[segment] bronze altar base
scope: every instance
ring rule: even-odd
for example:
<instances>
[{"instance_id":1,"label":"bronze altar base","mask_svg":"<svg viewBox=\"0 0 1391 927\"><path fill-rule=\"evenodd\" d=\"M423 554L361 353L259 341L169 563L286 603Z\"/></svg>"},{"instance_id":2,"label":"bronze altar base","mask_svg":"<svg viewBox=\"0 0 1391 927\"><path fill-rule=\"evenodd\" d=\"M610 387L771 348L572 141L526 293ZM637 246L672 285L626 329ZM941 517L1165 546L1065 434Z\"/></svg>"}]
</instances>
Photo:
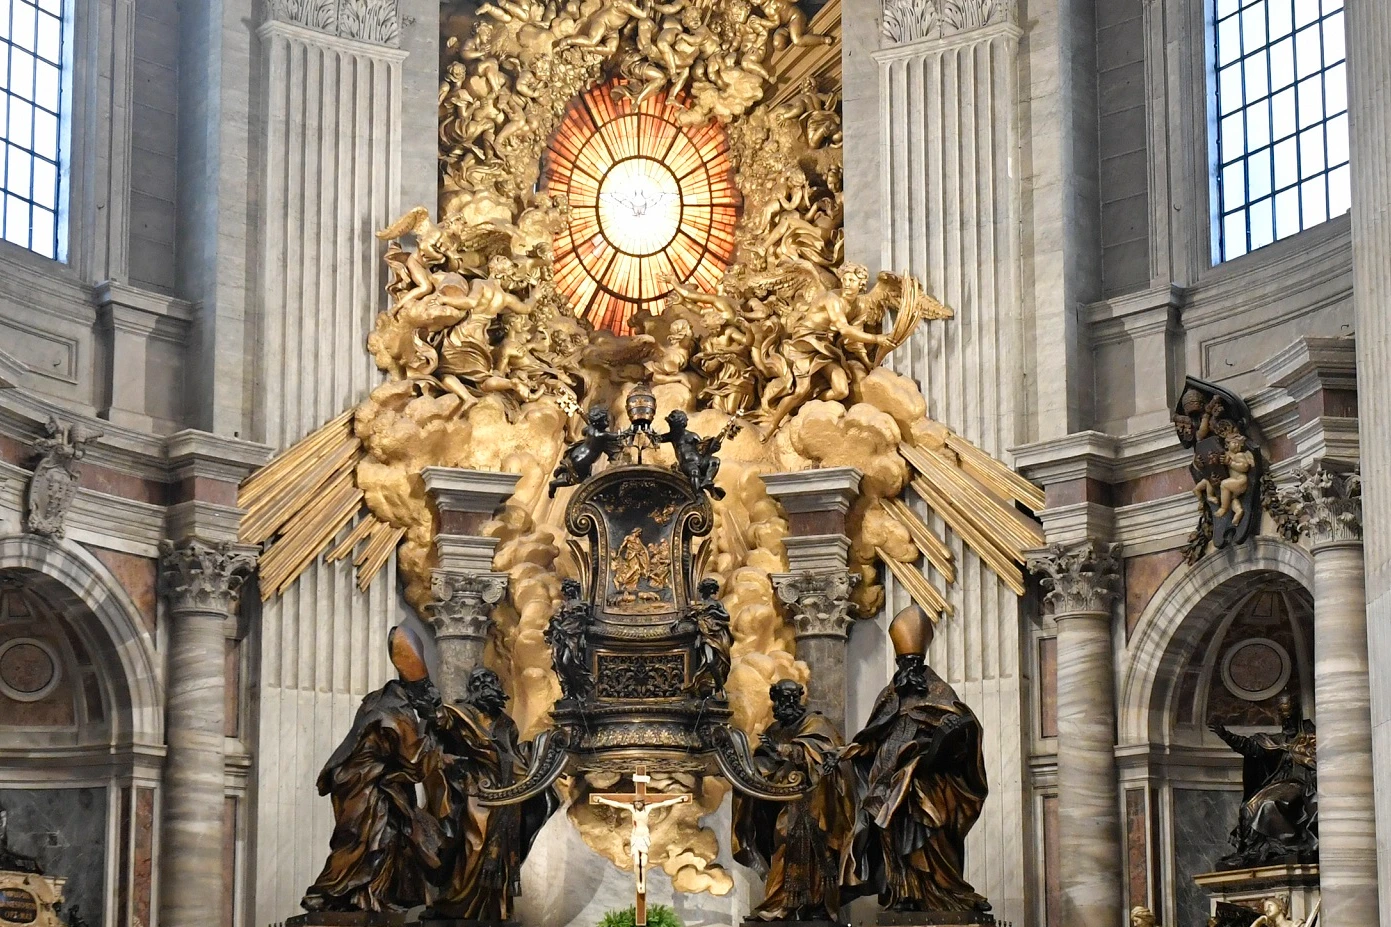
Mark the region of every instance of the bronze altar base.
<instances>
[{"instance_id":1,"label":"bronze altar base","mask_svg":"<svg viewBox=\"0 0 1391 927\"><path fill-rule=\"evenodd\" d=\"M882 927L974 927L974 925L985 925L991 927L996 924L996 920L992 914L983 912L895 911L884 910L879 913L877 923Z\"/></svg>"},{"instance_id":2,"label":"bronze altar base","mask_svg":"<svg viewBox=\"0 0 1391 927\"><path fill-rule=\"evenodd\" d=\"M285 927L403 927L407 922L407 912L333 911L315 911L288 917L285 921Z\"/></svg>"}]
</instances>

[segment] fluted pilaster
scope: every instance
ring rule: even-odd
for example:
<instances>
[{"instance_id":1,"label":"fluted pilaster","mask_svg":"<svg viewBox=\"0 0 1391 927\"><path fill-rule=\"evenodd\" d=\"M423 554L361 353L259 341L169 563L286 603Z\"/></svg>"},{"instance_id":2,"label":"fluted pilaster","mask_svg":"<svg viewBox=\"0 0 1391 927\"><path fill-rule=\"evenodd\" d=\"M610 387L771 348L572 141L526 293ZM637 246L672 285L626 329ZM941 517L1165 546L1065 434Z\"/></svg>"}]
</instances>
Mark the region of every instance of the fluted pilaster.
<instances>
[{"instance_id":1,"label":"fluted pilaster","mask_svg":"<svg viewBox=\"0 0 1391 927\"><path fill-rule=\"evenodd\" d=\"M224 888L223 854L224 838L225 622L236 606L238 589L255 564L254 556L225 542L216 546L193 539L176 545L165 541L161 548L161 590L168 604L170 633L166 731L168 749L163 789L160 923L172 927L221 927L221 908L209 900L221 898Z\"/></svg>"},{"instance_id":2,"label":"fluted pilaster","mask_svg":"<svg viewBox=\"0 0 1391 927\"><path fill-rule=\"evenodd\" d=\"M432 574L432 595L435 601L430 607L427 622L434 634L438 653L438 666L435 681L445 702L456 701L465 695L468 676L477 667L482 665L485 647L493 625L491 610L506 595L508 576L502 573L464 573L436 569Z\"/></svg>"},{"instance_id":3,"label":"fluted pilaster","mask_svg":"<svg viewBox=\"0 0 1391 927\"><path fill-rule=\"evenodd\" d=\"M878 67L880 220L872 227L883 270L914 273L934 296L954 309L954 320L923 323L886 364L920 384L930 417L949 426L991 454L1002 457L1020 440L1031 397L1040 393L1033 378L1026 394L1021 271L1025 264L1020 232L1023 219L1019 133L1021 30L1012 4L994 4L1002 15L965 16L980 5L923 1L909 4L926 28L896 43L881 33ZM1031 812L1024 777L1020 621L1017 597L957 537L950 538L958 579L946 592L956 614L967 618L940 624L928 660L981 716L991 796L973 833L965 876L993 901L998 918L1023 923L1029 910L1024 879L1029 851L1018 839ZM912 601L904 590L889 582L885 613L891 615ZM878 685L861 687L851 709L866 717ZM878 22L884 26L891 4L885 3ZM847 202L847 217L855 216L856 206ZM847 114L847 156L852 145ZM1051 334L1040 325L1038 341Z\"/></svg>"},{"instance_id":4,"label":"fluted pilaster","mask_svg":"<svg viewBox=\"0 0 1391 927\"><path fill-rule=\"evenodd\" d=\"M1058 820L1060 844L1066 854L1060 862L1063 923L1067 927L1110 927L1122 923L1122 849L1115 756L1115 705L1110 608L1120 593L1119 545L1090 541L1054 545L1029 557L1028 568L1043 578L1045 611L1057 621L1058 763Z\"/></svg>"},{"instance_id":5,"label":"fluted pilaster","mask_svg":"<svg viewBox=\"0 0 1391 927\"><path fill-rule=\"evenodd\" d=\"M770 578L780 600L787 605L795 630L797 657L808 665L811 671L807 686L809 707L822 713L840 729L844 730L846 691L846 647L848 630L853 618L850 595L860 577L843 569L811 571L792 574L773 574Z\"/></svg>"},{"instance_id":6,"label":"fluted pilaster","mask_svg":"<svg viewBox=\"0 0 1391 927\"><path fill-rule=\"evenodd\" d=\"M1315 465L1301 473L1292 496L1302 534L1312 543L1314 563L1314 690L1317 710L1320 878L1323 916L1331 923L1378 924L1376 830L1373 788L1372 743L1360 475L1355 471L1342 472Z\"/></svg>"},{"instance_id":7,"label":"fluted pilaster","mask_svg":"<svg viewBox=\"0 0 1391 927\"><path fill-rule=\"evenodd\" d=\"M1351 214L1358 391L1358 423L1366 508L1365 557L1365 589L1370 659L1380 666L1391 665L1391 315L1385 310L1391 299L1391 107L1386 106L1391 90L1391 4L1374 0L1348 0L1346 11L1353 209ZM1391 925L1391 677L1380 672L1371 680L1373 745L1382 787L1377 789L1377 831L1383 851L1378 861L1381 889L1381 920Z\"/></svg>"}]
</instances>

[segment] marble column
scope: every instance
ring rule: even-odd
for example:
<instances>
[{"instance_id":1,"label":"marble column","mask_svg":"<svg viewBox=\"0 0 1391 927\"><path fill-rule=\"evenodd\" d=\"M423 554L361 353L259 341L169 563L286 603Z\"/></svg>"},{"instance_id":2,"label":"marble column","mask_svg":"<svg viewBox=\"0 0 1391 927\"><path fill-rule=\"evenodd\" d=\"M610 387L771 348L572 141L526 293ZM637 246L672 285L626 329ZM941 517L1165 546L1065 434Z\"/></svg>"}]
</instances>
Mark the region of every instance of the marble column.
<instances>
[{"instance_id":1,"label":"marble column","mask_svg":"<svg viewBox=\"0 0 1391 927\"><path fill-rule=\"evenodd\" d=\"M1358 393L1358 426L1361 437L1360 455L1366 516L1364 543L1369 657L1379 666L1391 665L1391 314L1385 310L1391 297L1391 151L1391 58L1385 51L1391 44L1391 5L1375 0L1352 0L1346 8L1352 187L1355 206L1351 214ZM1382 921L1391 925L1391 674L1382 672L1371 679L1374 770L1381 787L1376 788Z\"/></svg>"},{"instance_id":2,"label":"marble column","mask_svg":"<svg viewBox=\"0 0 1391 927\"><path fill-rule=\"evenodd\" d=\"M437 643L438 663L435 678L443 698L449 703L464 696L467 678L474 668L481 666L492 625L491 610L506 595L508 575L492 572L492 561L498 538L482 535L483 527L513 494L519 478L517 474L427 466L421 474L438 516L436 543L439 567L431 573L433 604L425 617Z\"/></svg>"},{"instance_id":3,"label":"marble column","mask_svg":"<svg viewBox=\"0 0 1391 927\"><path fill-rule=\"evenodd\" d=\"M1379 923L1368 654L1360 475L1355 470L1339 471L1320 463L1301 472L1295 491L1301 530L1312 546L1314 563L1314 688L1318 741L1319 855L1323 919L1331 922L1373 926Z\"/></svg>"},{"instance_id":4,"label":"marble column","mask_svg":"<svg viewBox=\"0 0 1391 927\"><path fill-rule=\"evenodd\" d=\"M846 645L849 627L853 619L850 594L860 577L841 568L789 574L774 574L770 577L779 599L788 606L794 623L797 655L812 670L807 687L809 707L820 712L833 722L839 730L844 731L846 692Z\"/></svg>"},{"instance_id":5,"label":"marble column","mask_svg":"<svg viewBox=\"0 0 1391 927\"><path fill-rule=\"evenodd\" d=\"M1113 602L1120 593L1119 545L1086 541L1054 545L1029 557L1028 568L1042 577L1045 610L1057 624L1058 828L1063 855L1059 862L1064 927L1113 927L1123 922L1123 861L1115 748L1115 685L1111 627Z\"/></svg>"},{"instance_id":6,"label":"marble column","mask_svg":"<svg viewBox=\"0 0 1391 927\"><path fill-rule=\"evenodd\" d=\"M434 634L438 656L438 667L433 677L445 703L455 702L465 695L468 676L476 668L482 665L485 648L493 625L491 610L506 594L508 575L501 573L462 573L445 570L432 571L432 594L434 598L427 621Z\"/></svg>"},{"instance_id":7,"label":"marble column","mask_svg":"<svg viewBox=\"0 0 1391 927\"><path fill-rule=\"evenodd\" d=\"M166 927L222 927L222 909L211 901L224 897L224 747L226 682L224 626L235 608L237 590L254 565L253 555L228 543L213 545L189 539L176 545L165 541L161 547L161 590L167 602L170 633L167 685L167 751L163 787L159 922Z\"/></svg>"}]
</instances>

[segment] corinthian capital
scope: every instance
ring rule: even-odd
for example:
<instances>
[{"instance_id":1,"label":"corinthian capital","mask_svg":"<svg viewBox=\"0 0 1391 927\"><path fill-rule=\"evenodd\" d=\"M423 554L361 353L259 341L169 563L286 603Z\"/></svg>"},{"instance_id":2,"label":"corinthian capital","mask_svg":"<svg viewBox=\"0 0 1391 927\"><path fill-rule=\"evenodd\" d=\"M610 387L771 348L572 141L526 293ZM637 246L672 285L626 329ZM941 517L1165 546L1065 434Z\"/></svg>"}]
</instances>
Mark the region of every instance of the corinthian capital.
<instances>
[{"instance_id":1,"label":"corinthian capital","mask_svg":"<svg viewBox=\"0 0 1391 927\"><path fill-rule=\"evenodd\" d=\"M1326 468L1320 462L1299 472L1294 488L1282 494L1282 501L1288 503L1296 515L1299 532L1317 545L1330 543L1357 542L1362 541L1362 516L1360 472L1356 469L1341 471Z\"/></svg>"},{"instance_id":2,"label":"corinthian capital","mask_svg":"<svg viewBox=\"0 0 1391 927\"><path fill-rule=\"evenodd\" d=\"M1090 613L1109 613L1112 601L1120 594L1120 545L1087 540L1065 544L1055 543L1044 550L1032 553L1027 560L1028 570L1040 576L1045 590L1044 604L1046 613L1056 616Z\"/></svg>"},{"instance_id":3,"label":"corinthian capital","mask_svg":"<svg viewBox=\"0 0 1391 927\"><path fill-rule=\"evenodd\" d=\"M491 615L492 607L502 600L508 586L508 576L502 573L463 573L451 571L437 570L432 573L431 588L434 601L428 608L427 622L434 632L436 640L454 638L486 639L492 623Z\"/></svg>"},{"instance_id":4,"label":"corinthian capital","mask_svg":"<svg viewBox=\"0 0 1391 927\"><path fill-rule=\"evenodd\" d=\"M849 624L852 620L850 594L861 577L844 570L830 570L785 574L775 574L770 577L779 599L789 606L794 622L797 638L814 637L846 637Z\"/></svg>"},{"instance_id":5,"label":"corinthian capital","mask_svg":"<svg viewBox=\"0 0 1391 927\"><path fill-rule=\"evenodd\" d=\"M160 588L172 612L199 611L226 613L231 611L242 583L255 567L256 559L253 554L228 542L209 544L193 538L176 544L169 541L161 542Z\"/></svg>"}]
</instances>

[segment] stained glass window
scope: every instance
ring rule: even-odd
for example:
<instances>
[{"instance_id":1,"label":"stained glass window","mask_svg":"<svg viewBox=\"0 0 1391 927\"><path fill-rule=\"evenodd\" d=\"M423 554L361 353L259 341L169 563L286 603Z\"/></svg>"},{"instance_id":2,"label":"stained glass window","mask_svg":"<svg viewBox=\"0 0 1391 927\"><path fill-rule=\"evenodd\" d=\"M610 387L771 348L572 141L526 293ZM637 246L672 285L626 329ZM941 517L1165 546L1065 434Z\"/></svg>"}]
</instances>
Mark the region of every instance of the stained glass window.
<instances>
[{"instance_id":1,"label":"stained glass window","mask_svg":"<svg viewBox=\"0 0 1391 927\"><path fill-rule=\"evenodd\" d=\"M50 258L64 259L61 237L63 162L62 137L63 69L65 36L63 0L0 0L0 139L3 143L3 156L0 160L0 188L4 195L0 207L0 234L5 240Z\"/></svg>"},{"instance_id":2,"label":"stained glass window","mask_svg":"<svg viewBox=\"0 0 1391 927\"><path fill-rule=\"evenodd\" d=\"M673 280L713 292L733 257L739 203L725 131L715 122L690 128L679 124L680 107L658 92L637 105L623 95L615 97L612 84L604 84L572 102L546 152L541 188L552 195L564 194L571 210L567 226L557 237L554 250L556 284L577 315L595 326L626 335L632 315L644 306L659 312Z\"/></svg>"},{"instance_id":3,"label":"stained glass window","mask_svg":"<svg viewBox=\"0 0 1391 927\"><path fill-rule=\"evenodd\" d=\"M1350 204L1349 144L1343 0L1214 0L1214 45L1216 120L1215 146L1218 259L1229 260L1347 212Z\"/></svg>"}]
</instances>

